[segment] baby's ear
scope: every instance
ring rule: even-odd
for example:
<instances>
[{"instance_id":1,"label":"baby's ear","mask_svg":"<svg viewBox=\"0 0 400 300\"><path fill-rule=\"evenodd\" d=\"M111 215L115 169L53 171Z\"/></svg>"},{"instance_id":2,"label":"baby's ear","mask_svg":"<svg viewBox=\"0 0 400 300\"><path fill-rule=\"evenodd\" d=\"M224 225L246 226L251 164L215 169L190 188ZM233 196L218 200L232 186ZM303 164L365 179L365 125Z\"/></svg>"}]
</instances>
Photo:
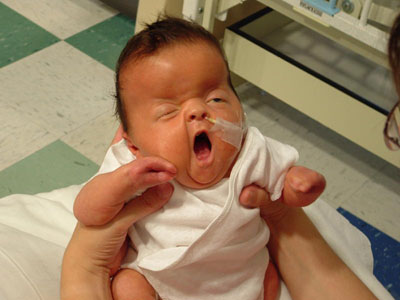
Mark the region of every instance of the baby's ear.
<instances>
[{"instance_id":1,"label":"baby's ear","mask_svg":"<svg viewBox=\"0 0 400 300\"><path fill-rule=\"evenodd\" d=\"M135 146L135 145L132 141L132 140L126 132L124 131L122 134L123 137L126 142L127 145L129 150L138 158L141 156L139 148Z\"/></svg>"}]
</instances>

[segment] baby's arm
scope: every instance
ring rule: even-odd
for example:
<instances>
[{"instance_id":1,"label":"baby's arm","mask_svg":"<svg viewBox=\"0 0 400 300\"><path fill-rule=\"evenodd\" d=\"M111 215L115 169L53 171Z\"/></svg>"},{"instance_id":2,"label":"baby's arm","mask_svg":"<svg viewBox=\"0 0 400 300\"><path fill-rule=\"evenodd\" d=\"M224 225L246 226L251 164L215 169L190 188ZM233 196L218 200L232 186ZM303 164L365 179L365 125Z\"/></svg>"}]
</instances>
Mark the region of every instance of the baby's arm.
<instances>
[{"instance_id":1,"label":"baby's arm","mask_svg":"<svg viewBox=\"0 0 400 300\"><path fill-rule=\"evenodd\" d=\"M102 225L108 223L137 192L170 181L176 175L176 169L170 162L158 157L144 157L136 160L119 168L112 172L98 175L88 182L82 189L75 200L74 207L74 214L79 221L86 225Z\"/></svg>"},{"instance_id":2,"label":"baby's arm","mask_svg":"<svg viewBox=\"0 0 400 300\"><path fill-rule=\"evenodd\" d=\"M301 207L306 206L310 204L317 199L324 190L326 183L325 178L319 173L313 170L300 166L292 166L289 170L285 177L284 183L284 187L282 193L282 202L287 205L293 207Z\"/></svg>"}]
</instances>

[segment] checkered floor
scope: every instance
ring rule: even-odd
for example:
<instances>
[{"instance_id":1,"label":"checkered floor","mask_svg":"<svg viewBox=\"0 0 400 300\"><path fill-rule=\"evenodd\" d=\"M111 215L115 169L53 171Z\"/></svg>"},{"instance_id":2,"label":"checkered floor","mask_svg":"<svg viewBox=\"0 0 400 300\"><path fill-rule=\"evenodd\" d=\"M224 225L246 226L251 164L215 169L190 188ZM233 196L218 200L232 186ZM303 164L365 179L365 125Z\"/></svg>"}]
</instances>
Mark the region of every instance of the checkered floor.
<instances>
[{"instance_id":1,"label":"checkered floor","mask_svg":"<svg viewBox=\"0 0 400 300\"><path fill-rule=\"evenodd\" d=\"M0 197L13 193L37 193L83 182L96 172L117 127L117 123L113 115L114 67L117 58L126 41L134 33L134 21L98 0L0 0L0 141ZM371 241L375 259L375 273L396 299L400 299L400 170L333 132L250 84L244 84L237 89L251 124L257 126L264 134L295 146L300 152L300 164L313 168L326 176L328 185L322 198L334 207L367 235Z\"/></svg>"}]
</instances>

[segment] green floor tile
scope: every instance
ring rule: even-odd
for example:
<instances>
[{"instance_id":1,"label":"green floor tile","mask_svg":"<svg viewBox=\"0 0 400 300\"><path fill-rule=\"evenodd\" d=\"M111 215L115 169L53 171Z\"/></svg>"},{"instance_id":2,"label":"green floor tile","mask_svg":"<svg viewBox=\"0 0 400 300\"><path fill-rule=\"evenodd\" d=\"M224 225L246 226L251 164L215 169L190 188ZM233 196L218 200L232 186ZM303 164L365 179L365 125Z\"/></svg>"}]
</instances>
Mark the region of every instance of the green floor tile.
<instances>
[{"instance_id":1,"label":"green floor tile","mask_svg":"<svg viewBox=\"0 0 400 300\"><path fill-rule=\"evenodd\" d=\"M15 193L32 194L51 191L51 190L68 186L74 184L78 184L82 183L91 177L99 169L97 165L75 150L61 141L56 141L51 144L13 165L0 172L0 197Z\"/></svg>"},{"instance_id":2,"label":"green floor tile","mask_svg":"<svg viewBox=\"0 0 400 300\"><path fill-rule=\"evenodd\" d=\"M13 10L1 3L0 4L0 68L27 56L44 48L60 40L58 38Z\"/></svg>"},{"instance_id":3,"label":"green floor tile","mask_svg":"<svg viewBox=\"0 0 400 300\"><path fill-rule=\"evenodd\" d=\"M115 69L115 65L120 54L126 43L133 34L134 32L134 27L135 21L123 15L119 14L77 34L65 40L65 41L113 70Z\"/></svg>"}]
</instances>

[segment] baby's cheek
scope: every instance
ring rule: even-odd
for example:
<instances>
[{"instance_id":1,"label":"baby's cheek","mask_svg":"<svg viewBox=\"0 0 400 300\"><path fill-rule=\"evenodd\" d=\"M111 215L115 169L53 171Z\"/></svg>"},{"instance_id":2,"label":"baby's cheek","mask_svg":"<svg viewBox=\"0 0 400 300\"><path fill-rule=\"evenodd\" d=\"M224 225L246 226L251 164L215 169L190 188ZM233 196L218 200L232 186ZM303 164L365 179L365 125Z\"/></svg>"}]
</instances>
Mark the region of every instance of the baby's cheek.
<instances>
[{"instance_id":1,"label":"baby's cheek","mask_svg":"<svg viewBox=\"0 0 400 300\"><path fill-rule=\"evenodd\" d=\"M159 156L160 156L168 161L174 165L177 169L177 176L180 176L182 174L189 164L189 155L187 147L183 146L178 143L172 143L165 147L160 148L159 151Z\"/></svg>"}]
</instances>

